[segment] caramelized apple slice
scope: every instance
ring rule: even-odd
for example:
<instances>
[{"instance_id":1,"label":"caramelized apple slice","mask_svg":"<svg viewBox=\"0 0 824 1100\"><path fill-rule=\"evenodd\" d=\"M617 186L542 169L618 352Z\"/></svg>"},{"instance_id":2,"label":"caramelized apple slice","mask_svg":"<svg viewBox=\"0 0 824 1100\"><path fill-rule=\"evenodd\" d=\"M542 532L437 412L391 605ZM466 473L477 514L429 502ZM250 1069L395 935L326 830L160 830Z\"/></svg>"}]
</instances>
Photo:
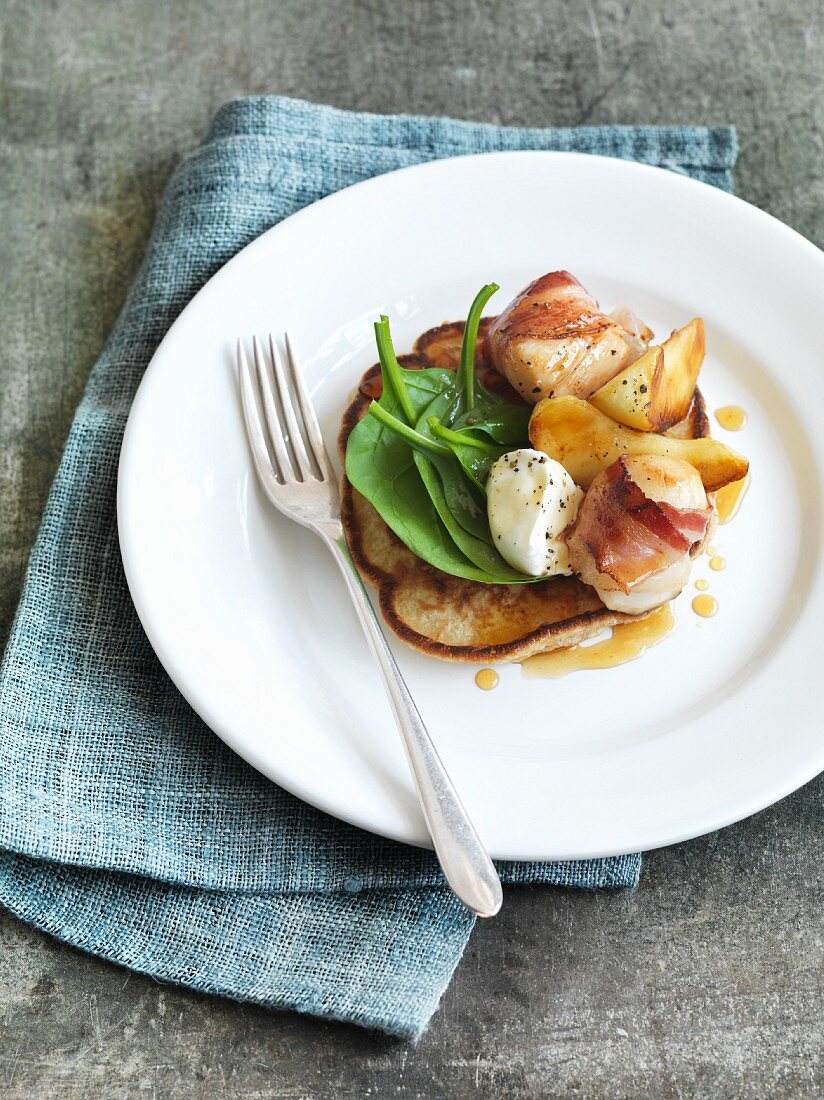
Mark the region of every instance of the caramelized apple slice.
<instances>
[{"instance_id":1,"label":"caramelized apple slice","mask_svg":"<svg viewBox=\"0 0 824 1100\"><path fill-rule=\"evenodd\" d=\"M589 400L599 410L619 423L641 431L655 430L651 418L653 411L653 401L659 392L664 371L664 354L661 346L654 346L619 374L596 391Z\"/></svg>"},{"instance_id":2,"label":"caramelized apple slice","mask_svg":"<svg viewBox=\"0 0 824 1100\"><path fill-rule=\"evenodd\" d=\"M656 431L662 431L683 419L686 414L693 396L698 376L704 360L706 348L705 327L702 319L698 316L681 328L674 331L661 346L664 354L664 374L659 403L653 402L654 415L651 419Z\"/></svg>"},{"instance_id":3,"label":"caramelized apple slice","mask_svg":"<svg viewBox=\"0 0 824 1100\"><path fill-rule=\"evenodd\" d=\"M659 347L650 348L647 353L594 393L590 399L597 408L620 423L638 430L662 432L684 418L691 402L705 353L705 332L702 318L695 318L682 328L676 331Z\"/></svg>"},{"instance_id":4,"label":"caramelized apple slice","mask_svg":"<svg viewBox=\"0 0 824 1100\"><path fill-rule=\"evenodd\" d=\"M596 476L624 454L656 454L667 455L686 461L699 471L706 492L711 492L745 476L748 470L748 460L724 444L710 438L681 439L648 431L637 431L619 424L586 401L570 396L542 400L535 408L530 419L529 432L533 446L561 463L579 486L587 489Z\"/></svg>"}]
</instances>

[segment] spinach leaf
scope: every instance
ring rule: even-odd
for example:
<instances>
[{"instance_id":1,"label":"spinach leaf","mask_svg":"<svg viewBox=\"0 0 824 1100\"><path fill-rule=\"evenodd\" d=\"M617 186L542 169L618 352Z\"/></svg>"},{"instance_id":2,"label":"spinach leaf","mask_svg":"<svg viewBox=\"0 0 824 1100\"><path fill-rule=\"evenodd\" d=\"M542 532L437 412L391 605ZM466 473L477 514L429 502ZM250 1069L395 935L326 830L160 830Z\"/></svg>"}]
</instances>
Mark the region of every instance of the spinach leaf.
<instances>
[{"instance_id":1,"label":"spinach leaf","mask_svg":"<svg viewBox=\"0 0 824 1100\"><path fill-rule=\"evenodd\" d=\"M345 468L348 480L376 509L386 523L414 554L446 573L474 581L494 583L485 570L479 568L460 551L443 523L415 465L413 451L406 440L371 414L363 418L350 435L347 445ZM403 372L406 392L414 408L423 410L448 381L443 375L453 376L450 371L433 368L423 371ZM379 406L393 416L404 412L390 386L385 386Z\"/></svg>"},{"instance_id":2,"label":"spinach leaf","mask_svg":"<svg viewBox=\"0 0 824 1100\"><path fill-rule=\"evenodd\" d=\"M475 297L465 326L459 366L452 387L434 399L416 424L416 430L423 436L446 443L459 462L464 478L453 468L445 476L442 462L438 466L449 506L459 523L472 534L490 541L485 502L485 486L492 463L514 446L519 446L528 438L529 408L515 406L485 389L478 379L475 364L475 352L481 315L488 300L499 288L493 282L483 287ZM501 446L489 446L479 437L484 434ZM428 460L419 453L415 460L423 475L422 464ZM467 478L472 492L467 507ZM472 502L478 505L481 514L471 507Z\"/></svg>"},{"instance_id":3,"label":"spinach leaf","mask_svg":"<svg viewBox=\"0 0 824 1100\"><path fill-rule=\"evenodd\" d=\"M449 389L435 398L417 420L416 429L422 439L426 439L442 448L445 453L437 458L418 449L415 460L424 483L428 485L427 465L434 466L440 477L447 505L456 520L468 533L491 542L486 511L486 499L482 486L473 478L467 479L461 463L448 441L437 440L433 431L432 423L449 422L455 403L455 393Z\"/></svg>"},{"instance_id":4,"label":"spinach leaf","mask_svg":"<svg viewBox=\"0 0 824 1100\"><path fill-rule=\"evenodd\" d=\"M392 432L413 450L415 463L430 499L440 519L459 550L476 566L486 572L486 583L519 583L529 579L508 565L495 548L489 528L485 506L474 501L470 504L466 499L469 484L450 449L412 429L379 405L373 403L370 409L370 417L378 420L385 429ZM477 524L475 531L470 529L473 522Z\"/></svg>"},{"instance_id":5,"label":"spinach leaf","mask_svg":"<svg viewBox=\"0 0 824 1100\"><path fill-rule=\"evenodd\" d=\"M488 391L484 391L484 398L469 412L455 418L451 426L458 430L466 429L485 434L498 444L507 445L509 449L523 446L529 440L528 429L529 421L532 411L530 406L515 405Z\"/></svg>"},{"instance_id":6,"label":"spinach leaf","mask_svg":"<svg viewBox=\"0 0 824 1100\"><path fill-rule=\"evenodd\" d=\"M346 471L349 482L371 502L383 519L412 552L446 573L485 583L528 583L540 579L525 576L510 567L498 553L489 529L484 488L492 461L528 439L529 409L516 407L486 390L476 378L475 349L482 308L498 287L491 283L480 290L472 304L465 328L460 363L456 372L434 368L421 371L407 371L400 367L392 345L388 318L382 316L375 329L383 383L382 395L352 432L347 445Z\"/></svg>"},{"instance_id":7,"label":"spinach leaf","mask_svg":"<svg viewBox=\"0 0 824 1100\"><path fill-rule=\"evenodd\" d=\"M449 429L434 417L429 420L428 427L434 439L448 445L460 463L465 473L480 491L484 493L492 464L509 451L512 447L492 444L477 437L472 431Z\"/></svg>"},{"instance_id":8,"label":"spinach leaf","mask_svg":"<svg viewBox=\"0 0 824 1100\"><path fill-rule=\"evenodd\" d=\"M486 398L487 392L478 381L475 363L476 345L481 316L485 305L499 288L498 284L490 283L481 288L472 303L465 325L459 365L455 381L459 396L459 405L455 416L470 413Z\"/></svg>"}]
</instances>

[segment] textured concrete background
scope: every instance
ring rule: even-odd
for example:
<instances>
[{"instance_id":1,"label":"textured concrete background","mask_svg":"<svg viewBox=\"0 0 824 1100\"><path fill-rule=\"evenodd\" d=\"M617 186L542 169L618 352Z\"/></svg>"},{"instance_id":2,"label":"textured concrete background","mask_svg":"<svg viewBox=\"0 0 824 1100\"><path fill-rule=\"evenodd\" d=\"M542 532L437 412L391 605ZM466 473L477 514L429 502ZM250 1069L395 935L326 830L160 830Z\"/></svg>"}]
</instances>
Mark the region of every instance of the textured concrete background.
<instances>
[{"instance_id":1,"label":"textured concrete background","mask_svg":"<svg viewBox=\"0 0 824 1100\"><path fill-rule=\"evenodd\" d=\"M0 635L7 635L26 559L75 404L139 261L164 182L173 166L198 140L216 106L231 96L275 91L359 109L443 113L501 123L571 125L603 122L736 123L742 143L736 190L824 245L824 8L820 0L583 0L511 0L507 4L462 0L263 0L12 2L2 2L0 174ZM509 891L501 917L480 927L429 1032L416 1049L346 1027L252 1009L162 986L63 947L5 915L0 918L0 1090L6 1098L111 1096L388 1097L796 1097L822 1094L822 780L754 819L707 838L649 855L640 891L608 896L540 889Z\"/></svg>"}]
</instances>

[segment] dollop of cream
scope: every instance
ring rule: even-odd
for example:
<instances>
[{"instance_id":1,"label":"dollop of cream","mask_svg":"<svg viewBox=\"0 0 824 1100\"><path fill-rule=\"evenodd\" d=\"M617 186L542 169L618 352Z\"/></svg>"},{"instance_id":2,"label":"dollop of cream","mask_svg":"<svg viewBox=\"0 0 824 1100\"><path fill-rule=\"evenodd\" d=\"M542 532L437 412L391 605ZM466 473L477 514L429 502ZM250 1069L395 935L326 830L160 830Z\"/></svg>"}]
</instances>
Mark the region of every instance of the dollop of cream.
<instances>
[{"instance_id":1,"label":"dollop of cream","mask_svg":"<svg viewBox=\"0 0 824 1100\"><path fill-rule=\"evenodd\" d=\"M499 553L516 570L530 576L570 575L572 571L563 532L575 519L584 494L561 464L539 451L527 447L506 453L493 464L487 484L487 505L490 530Z\"/></svg>"}]
</instances>

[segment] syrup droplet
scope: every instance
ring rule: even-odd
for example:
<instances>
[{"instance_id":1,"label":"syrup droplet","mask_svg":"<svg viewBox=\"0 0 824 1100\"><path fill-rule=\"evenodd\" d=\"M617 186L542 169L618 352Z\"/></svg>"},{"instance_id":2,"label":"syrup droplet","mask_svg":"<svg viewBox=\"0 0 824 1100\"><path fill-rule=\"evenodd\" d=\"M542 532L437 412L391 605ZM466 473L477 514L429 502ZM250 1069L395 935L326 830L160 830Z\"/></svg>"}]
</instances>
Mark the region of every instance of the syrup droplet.
<instances>
[{"instance_id":1,"label":"syrup droplet","mask_svg":"<svg viewBox=\"0 0 824 1100\"><path fill-rule=\"evenodd\" d=\"M720 523L724 524L730 521L736 514L750 482L750 477L748 475L741 480L728 484L715 493L715 503Z\"/></svg>"},{"instance_id":2,"label":"syrup droplet","mask_svg":"<svg viewBox=\"0 0 824 1100\"><path fill-rule=\"evenodd\" d=\"M695 597L692 602L693 611L699 616L703 618L709 618L715 615L718 609L718 604L713 596L706 594L702 594Z\"/></svg>"},{"instance_id":3,"label":"syrup droplet","mask_svg":"<svg viewBox=\"0 0 824 1100\"><path fill-rule=\"evenodd\" d=\"M715 555L710 559L709 564L710 568L715 571L720 571L724 569L726 565L725 559L721 556Z\"/></svg>"},{"instance_id":4,"label":"syrup droplet","mask_svg":"<svg viewBox=\"0 0 824 1100\"><path fill-rule=\"evenodd\" d=\"M485 668L478 671L475 677L475 682L477 686L483 690L488 691L493 689L499 684L499 674L494 670L489 668Z\"/></svg>"},{"instance_id":5,"label":"syrup droplet","mask_svg":"<svg viewBox=\"0 0 824 1100\"><path fill-rule=\"evenodd\" d=\"M702 578L695 581L695 587L697 590L702 592L707 590L709 587L709 583L706 579Z\"/></svg>"},{"instance_id":6,"label":"syrup droplet","mask_svg":"<svg viewBox=\"0 0 824 1100\"><path fill-rule=\"evenodd\" d=\"M715 416L719 424L728 431L737 431L741 429L745 426L747 418L744 410L737 406L725 406L716 410Z\"/></svg>"}]
</instances>

